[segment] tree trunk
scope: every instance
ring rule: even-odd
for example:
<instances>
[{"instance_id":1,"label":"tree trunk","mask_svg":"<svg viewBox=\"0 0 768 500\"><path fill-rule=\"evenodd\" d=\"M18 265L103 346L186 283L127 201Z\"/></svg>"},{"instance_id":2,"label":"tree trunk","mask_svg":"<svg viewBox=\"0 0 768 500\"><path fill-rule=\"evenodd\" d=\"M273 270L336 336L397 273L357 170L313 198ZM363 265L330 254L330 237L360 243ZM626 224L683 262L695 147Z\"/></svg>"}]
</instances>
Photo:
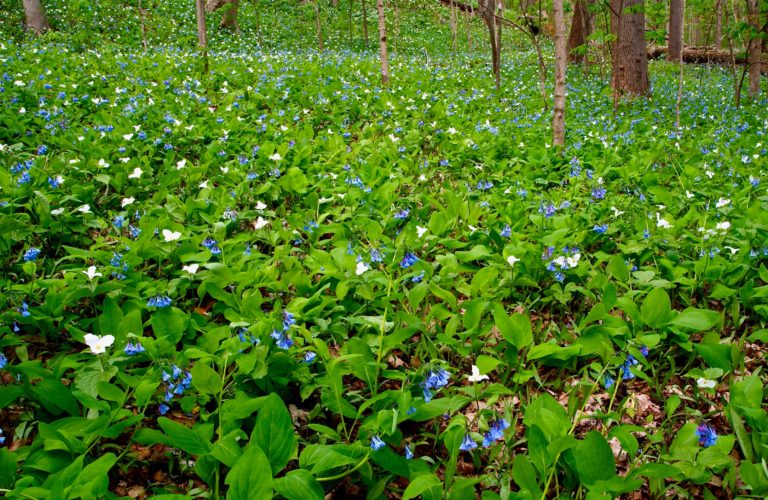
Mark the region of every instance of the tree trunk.
<instances>
[{"instance_id":1,"label":"tree trunk","mask_svg":"<svg viewBox=\"0 0 768 500\"><path fill-rule=\"evenodd\" d=\"M226 0L225 3L226 4L225 9L220 26L222 28L231 29L239 34L240 32L239 26L237 18L238 14L239 0Z\"/></svg>"},{"instance_id":2,"label":"tree trunk","mask_svg":"<svg viewBox=\"0 0 768 500\"><path fill-rule=\"evenodd\" d=\"M324 49L324 45L323 41L322 28L320 16L319 4L319 0L315 0L314 5L315 16L316 24L316 30L318 46L318 49L321 53Z\"/></svg>"},{"instance_id":3,"label":"tree trunk","mask_svg":"<svg viewBox=\"0 0 768 500\"><path fill-rule=\"evenodd\" d=\"M497 90L500 88L500 51L497 42L497 34L495 4L495 0L479 0L479 13L487 27L489 33L489 37L492 59L492 68L495 79L495 83Z\"/></svg>"},{"instance_id":4,"label":"tree trunk","mask_svg":"<svg viewBox=\"0 0 768 500\"><path fill-rule=\"evenodd\" d=\"M338 8L339 3L338 0L332 0L331 3L332 7L334 8Z\"/></svg>"},{"instance_id":5,"label":"tree trunk","mask_svg":"<svg viewBox=\"0 0 768 500\"><path fill-rule=\"evenodd\" d=\"M588 38L592 32L592 23L591 14L588 7L592 2L592 0L576 0L570 33L568 39L567 48L568 58L569 62L578 63L584 61L586 56L586 50L573 50L588 44Z\"/></svg>"},{"instance_id":6,"label":"tree trunk","mask_svg":"<svg viewBox=\"0 0 768 500\"><path fill-rule=\"evenodd\" d=\"M383 0L377 0L378 23L380 42L380 52L381 66L382 82L384 86L388 85L389 79L389 72L387 48L386 28L384 6Z\"/></svg>"},{"instance_id":7,"label":"tree trunk","mask_svg":"<svg viewBox=\"0 0 768 500\"><path fill-rule=\"evenodd\" d=\"M714 47L717 51L721 49L722 27L722 23L723 11L722 4L723 0L716 0L715 15L715 24Z\"/></svg>"},{"instance_id":8,"label":"tree trunk","mask_svg":"<svg viewBox=\"0 0 768 500\"><path fill-rule=\"evenodd\" d=\"M25 12L26 24L27 29L32 30L35 34L40 35L45 31L50 29L43 7L40 0L23 0L23 6Z\"/></svg>"},{"instance_id":9,"label":"tree trunk","mask_svg":"<svg viewBox=\"0 0 768 500\"><path fill-rule=\"evenodd\" d=\"M563 0L553 0L553 18L555 33L554 39L555 47L555 77L553 122L552 126L553 130L553 144L558 147L565 146L565 128L566 84L567 52L566 31L563 7Z\"/></svg>"},{"instance_id":10,"label":"tree trunk","mask_svg":"<svg viewBox=\"0 0 768 500\"><path fill-rule=\"evenodd\" d=\"M755 99L759 96L760 90L761 64L761 46L759 16L759 5L758 0L747 0L748 19L750 26L753 31L749 38L747 53L747 62L749 67L748 94L750 98Z\"/></svg>"},{"instance_id":11,"label":"tree trunk","mask_svg":"<svg viewBox=\"0 0 768 500\"><path fill-rule=\"evenodd\" d=\"M650 96L650 83L648 77L648 68L645 41L645 18L643 8L645 0L611 0L611 32L616 38L612 43L612 70L611 81L614 92L614 108L616 108L619 96L626 93L636 96Z\"/></svg>"},{"instance_id":12,"label":"tree trunk","mask_svg":"<svg viewBox=\"0 0 768 500\"><path fill-rule=\"evenodd\" d=\"M670 0L669 11L669 28L668 51L667 58L669 61L678 62L680 59L683 47L683 36L684 0Z\"/></svg>"},{"instance_id":13,"label":"tree trunk","mask_svg":"<svg viewBox=\"0 0 768 500\"><path fill-rule=\"evenodd\" d=\"M451 49L452 55L455 59L457 48L457 41L458 35L456 6L455 5L454 0L450 0L450 17L451 39Z\"/></svg>"},{"instance_id":14,"label":"tree trunk","mask_svg":"<svg viewBox=\"0 0 768 500\"><path fill-rule=\"evenodd\" d=\"M362 10L363 33L364 43L365 47L369 46L368 45L368 32L367 15L366 0L361 0Z\"/></svg>"},{"instance_id":15,"label":"tree trunk","mask_svg":"<svg viewBox=\"0 0 768 500\"><path fill-rule=\"evenodd\" d=\"M204 62L204 73L207 74L209 70L208 59L206 30L205 11L204 0L196 0L197 33L199 45L203 54Z\"/></svg>"}]
</instances>

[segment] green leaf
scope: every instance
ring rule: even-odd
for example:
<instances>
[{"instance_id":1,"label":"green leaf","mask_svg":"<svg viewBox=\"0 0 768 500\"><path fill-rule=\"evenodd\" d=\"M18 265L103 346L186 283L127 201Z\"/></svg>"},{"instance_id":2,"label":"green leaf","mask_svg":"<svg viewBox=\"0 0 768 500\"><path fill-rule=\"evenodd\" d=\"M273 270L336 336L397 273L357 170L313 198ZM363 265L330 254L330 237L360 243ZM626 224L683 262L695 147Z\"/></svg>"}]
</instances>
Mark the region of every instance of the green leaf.
<instances>
[{"instance_id":1,"label":"green leaf","mask_svg":"<svg viewBox=\"0 0 768 500\"><path fill-rule=\"evenodd\" d=\"M119 330L120 324L123 319L123 313L115 300L107 296L104 300L102 313L99 317L99 330L102 336L109 334L121 338ZM142 333L138 330L138 334Z\"/></svg>"},{"instance_id":2,"label":"green leaf","mask_svg":"<svg viewBox=\"0 0 768 500\"><path fill-rule=\"evenodd\" d=\"M403 494L402 500L409 500L423 494L429 490L434 488L441 489L442 487L442 483L438 477L431 473L429 474L423 474L416 477L410 482Z\"/></svg>"},{"instance_id":3,"label":"green leaf","mask_svg":"<svg viewBox=\"0 0 768 500\"><path fill-rule=\"evenodd\" d=\"M272 486L273 479L268 458L258 446L251 444L245 452L237 461L225 479L225 483L230 486L227 495L227 499L235 500L252 499L268 499L273 497Z\"/></svg>"},{"instance_id":4,"label":"green leaf","mask_svg":"<svg viewBox=\"0 0 768 500\"><path fill-rule=\"evenodd\" d=\"M491 284L494 283L498 276L498 268L494 266L491 266L482 268L477 272L472 280L471 287L471 292L472 298L482 294L491 288Z\"/></svg>"},{"instance_id":5,"label":"green leaf","mask_svg":"<svg viewBox=\"0 0 768 500\"><path fill-rule=\"evenodd\" d=\"M521 491L527 491L537 499L541 497L541 491L537 481L537 476L535 470L527 456L522 454L519 454L515 456L512 474L514 482L520 487Z\"/></svg>"},{"instance_id":6,"label":"green leaf","mask_svg":"<svg viewBox=\"0 0 768 500\"><path fill-rule=\"evenodd\" d=\"M476 364L481 374L486 374L490 372L496 368L502 361L492 357L485 355L479 355L476 361Z\"/></svg>"},{"instance_id":7,"label":"green leaf","mask_svg":"<svg viewBox=\"0 0 768 500\"><path fill-rule=\"evenodd\" d=\"M528 316L521 313L517 313L510 317L506 313L502 304L496 303L493 307L493 315L496 326L499 330L504 339L518 349L533 345L532 325Z\"/></svg>"},{"instance_id":8,"label":"green leaf","mask_svg":"<svg viewBox=\"0 0 768 500\"><path fill-rule=\"evenodd\" d=\"M16 481L17 460L16 455L8 450L6 447L0 447L0 488L7 489L11 489Z\"/></svg>"},{"instance_id":9,"label":"green leaf","mask_svg":"<svg viewBox=\"0 0 768 500\"><path fill-rule=\"evenodd\" d=\"M662 288L654 288L646 297L641 306L641 317L644 323L649 327L654 329L666 323L671 312L671 303L667 292Z\"/></svg>"},{"instance_id":10,"label":"green leaf","mask_svg":"<svg viewBox=\"0 0 768 500\"><path fill-rule=\"evenodd\" d=\"M179 448L191 454L196 455L208 454L211 448L211 443L197 432L173 421L165 417L160 417L157 422L168 438L168 444L174 447Z\"/></svg>"},{"instance_id":11,"label":"green leaf","mask_svg":"<svg viewBox=\"0 0 768 500\"><path fill-rule=\"evenodd\" d=\"M325 493L321 485L310 472L304 469L299 469L291 471L283 477L274 480L273 484L275 491L284 497L288 500L323 500Z\"/></svg>"},{"instance_id":12,"label":"green leaf","mask_svg":"<svg viewBox=\"0 0 768 500\"><path fill-rule=\"evenodd\" d=\"M377 386L377 375L376 362L369 345L361 337L353 337L347 341L344 347L346 353L351 355L347 361L354 375L365 382L371 390Z\"/></svg>"},{"instance_id":13,"label":"green leaf","mask_svg":"<svg viewBox=\"0 0 768 500\"><path fill-rule=\"evenodd\" d=\"M730 371L732 367L731 362L731 345L725 344L694 344L694 348L699 355L705 360L710 367L715 368L719 368L726 372Z\"/></svg>"},{"instance_id":14,"label":"green leaf","mask_svg":"<svg viewBox=\"0 0 768 500\"><path fill-rule=\"evenodd\" d=\"M583 440L579 441L577 445L566 453L573 453L575 460L575 466L580 482L585 485L591 485L600 480L608 480L615 475L616 468L612 451L610 446L604 437L598 431L590 431Z\"/></svg>"},{"instance_id":15,"label":"green leaf","mask_svg":"<svg viewBox=\"0 0 768 500\"><path fill-rule=\"evenodd\" d=\"M103 381L99 381L97 384L98 396L107 401L117 402L121 402L125 399L125 395L123 391L115 385L108 382Z\"/></svg>"},{"instance_id":16,"label":"green leaf","mask_svg":"<svg viewBox=\"0 0 768 500\"><path fill-rule=\"evenodd\" d=\"M285 467L293 453L296 442L293 425L290 415L284 403L280 397L273 393L266 397L257 416L253 431L251 435L251 442L256 444L262 449L272 468L272 472L276 474Z\"/></svg>"},{"instance_id":17,"label":"green leaf","mask_svg":"<svg viewBox=\"0 0 768 500\"><path fill-rule=\"evenodd\" d=\"M217 394L221 391L222 383L221 378L218 373L205 363L202 361L197 361L190 371L192 376L192 385L202 394Z\"/></svg>"},{"instance_id":18,"label":"green leaf","mask_svg":"<svg viewBox=\"0 0 768 500\"><path fill-rule=\"evenodd\" d=\"M188 320L186 314L174 307L171 308L161 308L153 312L150 320L156 339L165 339L174 344L178 343L181 339L185 331Z\"/></svg>"},{"instance_id":19,"label":"green leaf","mask_svg":"<svg viewBox=\"0 0 768 500\"><path fill-rule=\"evenodd\" d=\"M719 323L721 318L719 312L702 309L690 308L683 311L674 318L670 324L695 331L702 331L709 330Z\"/></svg>"}]
</instances>

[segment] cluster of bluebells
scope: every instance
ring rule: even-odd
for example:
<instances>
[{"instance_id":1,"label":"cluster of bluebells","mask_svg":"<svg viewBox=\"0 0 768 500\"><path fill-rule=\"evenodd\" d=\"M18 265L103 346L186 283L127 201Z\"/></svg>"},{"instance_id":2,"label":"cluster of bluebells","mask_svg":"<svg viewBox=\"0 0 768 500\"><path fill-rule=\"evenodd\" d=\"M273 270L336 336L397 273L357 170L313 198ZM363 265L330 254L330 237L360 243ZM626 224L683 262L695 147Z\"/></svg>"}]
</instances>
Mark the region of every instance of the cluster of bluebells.
<instances>
[{"instance_id":1,"label":"cluster of bluebells","mask_svg":"<svg viewBox=\"0 0 768 500\"><path fill-rule=\"evenodd\" d=\"M700 445L705 448L715 445L717 441L718 437L717 433L712 427L705 423L701 423L696 429L695 434L698 439Z\"/></svg>"},{"instance_id":2,"label":"cluster of bluebells","mask_svg":"<svg viewBox=\"0 0 768 500\"><path fill-rule=\"evenodd\" d=\"M385 447L386 443L377 435L372 435L370 446L373 451L377 451ZM414 455L409 445L404 446L404 455L407 461L413 459Z\"/></svg>"},{"instance_id":3,"label":"cluster of bluebells","mask_svg":"<svg viewBox=\"0 0 768 500\"><path fill-rule=\"evenodd\" d=\"M491 446L496 442L504 438L504 430L508 428L509 424L506 420L502 418L493 423L490 427L489 431L484 434L483 439L483 446L487 448Z\"/></svg>"},{"instance_id":4,"label":"cluster of bluebells","mask_svg":"<svg viewBox=\"0 0 768 500\"><path fill-rule=\"evenodd\" d=\"M432 390L436 391L448 384L450 378L450 374L442 368L438 368L435 370L430 370L427 374L426 380L422 383L423 395L426 403L431 402L433 395Z\"/></svg>"},{"instance_id":5,"label":"cluster of bluebells","mask_svg":"<svg viewBox=\"0 0 768 500\"><path fill-rule=\"evenodd\" d=\"M166 372L164 369L162 372L162 381L164 384L165 393L164 398L165 402L169 402L177 395L181 395L191 387L192 375L188 370L183 370L174 364L171 366L171 373ZM161 407L161 414L165 413ZM167 412L167 405L165 410Z\"/></svg>"},{"instance_id":6,"label":"cluster of bluebells","mask_svg":"<svg viewBox=\"0 0 768 500\"><path fill-rule=\"evenodd\" d=\"M31 314L28 309L29 307L25 300L23 301L21 305L17 310L21 315L23 317L29 317Z\"/></svg>"},{"instance_id":7,"label":"cluster of bluebells","mask_svg":"<svg viewBox=\"0 0 768 500\"><path fill-rule=\"evenodd\" d=\"M153 307L162 308L170 306L172 303L172 299L168 296L157 295L150 298L147 302L147 307Z\"/></svg>"},{"instance_id":8,"label":"cluster of bluebells","mask_svg":"<svg viewBox=\"0 0 768 500\"><path fill-rule=\"evenodd\" d=\"M111 276L118 280L125 280L127 275L123 274L129 270L128 264L122 261L124 255L118 252L114 252L111 260L110 265L118 269L112 272Z\"/></svg>"},{"instance_id":9,"label":"cluster of bluebells","mask_svg":"<svg viewBox=\"0 0 768 500\"><path fill-rule=\"evenodd\" d=\"M200 244L204 247L210 251L212 255L217 255L221 253L221 249L219 248L218 243L215 239L208 237Z\"/></svg>"},{"instance_id":10,"label":"cluster of bluebells","mask_svg":"<svg viewBox=\"0 0 768 500\"><path fill-rule=\"evenodd\" d=\"M554 258L555 247L548 247L542 255L542 260L550 260L547 266L547 270L553 273L554 278L558 281L562 282L565 278L564 271L577 267L581 257L580 251L578 247L571 247L567 246L562 249L562 254Z\"/></svg>"},{"instance_id":11,"label":"cluster of bluebells","mask_svg":"<svg viewBox=\"0 0 768 500\"><path fill-rule=\"evenodd\" d=\"M17 180L17 184L20 186L24 184L30 183L32 180L31 176L29 172L32 167L35 160L29 159L22 162L20 162L11 167L11 174L20 174Z\"/></svg>"},{"instance_id":12,"label":"cluster of bluebells","mask_svg":"<svg viewBox=\"0 0 768 500\"><path fill-rule=\"evenodd\" d=\"M23 256L23 260L26 262L34 262L37 258L41 251L41 250L35 247L30 247L25 253Z\"/></svg>"},{"instance_id":13,"label":"cluster of bluebells","mask_svg":"<svg viewBox=\"0 0 768 500\"><path fill-rule=\"evenodd\" d=\"M406 219L409 215L410 213L410 209L406 208L401 210L396 213L395 212L394 218L398 220L402 220Z\"/></svg>"},{"instance_id":14,"label":"cluster of bluebells","mask_svg":"<svg viewBox=\"0 0 768 500\"><path fill-rule=\"evenodd\" d=\"M133 342L129 341L126 345L124 349L124 353L129 356L137 355L145 351L145 349L138 339L135 344Z\"/></svg>"},{"instance_id":15,"label":"cluster of bluebells","mask_svg":"<svg viewBox=\"0 0 768 500\"><path fill-rule=\"evenodd\" d=\"M400 267L404 269L412 266L420 259L416 255L408 251L404 256L400 263Z\"/></svg>"},{"instance_id":16,"label":"cluster of bluebells","mask_svg":"<svg viewBox=\"0 0 768 500\"><path fill-rule=\"evenodd\" d=\"M282 329L280 330L274 329L270 335L275 340L278 347L282 349L289 349L295 342L289 337L288 332L291 326L295 324L295 319L292 313L285 311L283 313Z\"/></svg>"},{"instance_id":17,"label":"cluster of bluebells","mask_svg":"<svg viewBox=\"0 0 768 500\"><path fill-rule=\"evenodd\" d=\"M4 369L8 362L8 361L7 357L2 353L0 353L0 369Z\"/></svg>"},{"instance_id":18,"label":"cluster of bluebells","mask_svg":"<svg viewBox=\"0 0 768 500\"><path fill-rule=\"evenodd\" d=\"M631 367L639 364L639 362L631 353L619 367L619 375L623 381L633 380L635 376L631 371ZM612 376L608 374L604 376L603 384L606 389L610 389L615 384L615 380ZM648 346L642 345L639 350L643 357L647 357L649 353Z\"/></svg>"}]
</instances>

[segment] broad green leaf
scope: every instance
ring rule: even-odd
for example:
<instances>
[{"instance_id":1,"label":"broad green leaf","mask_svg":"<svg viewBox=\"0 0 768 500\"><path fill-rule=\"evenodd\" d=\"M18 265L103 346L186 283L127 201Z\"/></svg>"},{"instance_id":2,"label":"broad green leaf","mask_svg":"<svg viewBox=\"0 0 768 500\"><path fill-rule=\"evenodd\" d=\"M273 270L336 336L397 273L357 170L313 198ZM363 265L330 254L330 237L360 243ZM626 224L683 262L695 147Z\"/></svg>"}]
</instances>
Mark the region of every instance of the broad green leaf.
<instances>
[{"instance_id":1,"label":"broad green leaf","mask_svg":"<svg viewBox=\"0 0 768 500\"><path fill-rule=\"evenodd\" d=\"M662 288L654 288L645 298L642 304L640 313L643 321L647 326L653 329L657 328L666 323L671 312L671 303L667 292Z\"/></svg>"},{"instance_id":2,"label":"broad green leaf","mask_svg":"<svg viewBox=\"0 0 768 500\"><path fill-rule=\"evenodd\" d=\"M157 419L159 425L166 435L168 439L168 444L174 447L179 448L193 455L200 455L208 453L211 448L211 443L198 432L165 417L161 417Z\"/></svg>"},{"instance_id":3,"label":"broad green leaf","mask_svg":"<svg viewBox=\"0 0 768 500\"><path fill-rule=\"evenodd\" d=\"M405 490L402 497L403 500L409 500L423 494L429 490L434 489L442 489L442 483L438 477L431 473L429 474L423 474L415 477L409 484Z\"/></svg>"},{"instance_id":4,"label":"broad green leaf","mask_svg":"<svg viewBox=\"0 0 768 500\"><path fill-rule=\"evenodd\" d=\"M251 438L251 442L260 447L266 456L274 474L276 474L285 467L293 453L296 441L292 419L281 397L273 393L266 397L258 413Z\"/></svg>"},{"instance_id":5,"label":"broad green leaf","mask_svg":"<svg viewBox=\"0 0 768 500\"><path fill-rule=\"evenodd\" d=\"M221 391L222 383L221 378L218 373L209 366L204 361L197 361L190 371L192 376L192 385L202 394L217 394Z\"/></svg>"},{"instance_id":6,"label":"broad green leaf","mask_svg":"<svg viewBox=\"0 0 768 500\"><path fill-rule=\"evenodd\" d=\"M273 495L272 487L273 480L269 460L262 450L253 443L237 461L226 477L225 482L229 487L227 494L227 499L235 500L252 499L270 499Z\"/></svg>"},{"instance_id":7,"label":"broad green leaf","mask_svg":"<svg viewBox=\"0 0 768 500\"><path fill-rule=\"evenodd\" d=\"M310 472L304 469L300 469L291 471L283 477L274 480L273 484L274 490L288 500L321 500L325 497L325 493L321 485Z\"/></svg>"},{"instance_id":8,"label":"broad green leaf","mask_svg":"<svg viewBox=\"0 0 768 500\"><path fill-rule=\"evenodd\" d=\"M518 349L522 349L531 346L533 342L532 328L530 320L527 315L521 313L517 313L510 317L505 313L503 306L499 303L495 303L493 309L493 315L496 326L499 330L504 339Z\"/></svg>"}]
</instances>

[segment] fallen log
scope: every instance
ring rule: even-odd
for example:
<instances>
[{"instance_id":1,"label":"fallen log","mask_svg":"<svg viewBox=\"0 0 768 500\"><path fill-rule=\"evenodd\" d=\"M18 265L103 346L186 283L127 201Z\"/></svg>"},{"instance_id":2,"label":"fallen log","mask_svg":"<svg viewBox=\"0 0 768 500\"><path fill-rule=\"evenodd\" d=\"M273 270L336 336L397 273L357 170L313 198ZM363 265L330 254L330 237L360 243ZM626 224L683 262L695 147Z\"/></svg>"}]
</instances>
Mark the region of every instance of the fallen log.
<instances>
[{"instance_id":1,"label":"fallen log","mask_svg":"<svg viewBox=\"0 0 768 500\"><path fill-rule=\"evenodd\" d=\"M691 47L683 48L682 54L683 62L688 63L730 65L732 61L731 53L728 51L715 49L712 47ZM668 48L664 46L658 46L652 45L647 47L647 55L649 59L657 59L667 56ZM744 64L746 60L744 53L734 53L736 64ZM768 68L768 54L763 54L762 63L762 72L765 73Z\"/></svg>"}]
</instances>

